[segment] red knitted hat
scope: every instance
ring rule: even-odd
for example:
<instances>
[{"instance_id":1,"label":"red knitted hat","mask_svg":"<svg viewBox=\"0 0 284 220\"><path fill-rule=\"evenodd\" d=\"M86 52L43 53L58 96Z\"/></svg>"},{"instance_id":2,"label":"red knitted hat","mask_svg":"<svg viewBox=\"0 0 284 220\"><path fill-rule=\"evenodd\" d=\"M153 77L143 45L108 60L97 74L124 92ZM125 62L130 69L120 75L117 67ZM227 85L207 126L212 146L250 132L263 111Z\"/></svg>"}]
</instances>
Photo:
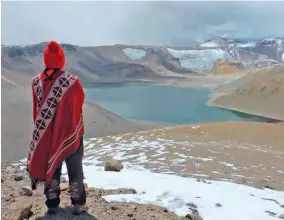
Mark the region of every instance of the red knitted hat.
<instances>
[{"instance_id":1,"label":"red knitted hat","mask_svg":"<svg viewBox=\"0 0 284 220\"><path fill-rule=\"evenodd\" d=\"M51 41L47 46L44 51L44 61L46 68L56 68L60 69L64 68L65 62L65 56L64 51L57 42L53 41Z\"/></svg>"}]
</instances>

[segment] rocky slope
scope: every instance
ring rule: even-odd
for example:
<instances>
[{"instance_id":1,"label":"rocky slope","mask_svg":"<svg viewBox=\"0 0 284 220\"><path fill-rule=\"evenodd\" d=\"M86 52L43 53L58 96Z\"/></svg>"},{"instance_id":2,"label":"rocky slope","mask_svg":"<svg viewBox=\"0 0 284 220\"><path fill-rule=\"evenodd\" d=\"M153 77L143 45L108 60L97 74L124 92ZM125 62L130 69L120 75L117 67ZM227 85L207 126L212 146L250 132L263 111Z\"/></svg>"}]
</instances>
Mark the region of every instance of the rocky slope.
<instances>
[{"instance_id":1,"label":"rocky slope","mask_svg":"<svg viewBox=\"0 0 284 220\"><path fill-rule=\"evenodd\" d=\"M245 69L243 64L239 62L233 61L217 61L214 65L210 72L214 74L233 74L243 72L244 70Z\"/></svg>"},{"instance_id":2,"label":"rocky slope","mask_svg":"<svg viewBox=\"0 0 284 220\"><path fill-rule=\"evenodd\" d=\"M84 143L85 147L85 156L83 160L85 182L98 188L88 187L88 193L89 215L82 216L82 219L154 219L181 219L168 211L173 211L179 215L190 217L187 213L197 209L203 219L217 219L224 220L230 218L231 213L237 213L230 219L270 219L283 217L284 192L283 141L283 125L278 124L243 122L226 122L161 128L153 130L121 135L87 139ZM2 207L2 212L7 217L25 208L34 212L30 219L56 219L45 215L44 199L41 187L31 195L26 173L19 170L18 166L25 167L26 161L20 160L12 168L10 164L2 163ZM66 184L62 184L62 207L57 219L71 219L74 217L70 213L68 196ZM137 205L142 204L155 204L165 208L163 209L150 205ZM63 167L62 176L66 175L66 167ZM121 172L106 172L105 170L119 171ZM122 161L110 160L110 157ZM190 218L196 220L201 218Z\"/></svg>"},{"instance_id":3,"label":"rocky slope","mask_svg":"<svg viewBox=\"0 0 284 220\"><path fill-rule=\"evenodd\" d=\"M95 188L86 186L87 190L87 195L88 213L76 217L71 213L69 196L68 191L68 184L66 183L66 179L62 178L61 189L62 189L61 200L61 208L56 216L52 215L46 214L45 199L43 193L43 187L41 186L35 191L30 190L30 182L26 172L21 170L16 166L12 166L12 164L1 162L1 168L2 172L1 179L1 197L2 201L1 206L1 211L2 219L7 220L20 220L24 219L39 220L43 219L66 220L74 219L89 220L127 220L125 219L147 220L151 219L160 220L166 219L173 220L181 220L192 219L199 220L203 218L194 218L187 217L179 217L165 209L152 205L142 205L135 203L129 203L107 202L102 196L114 194L134 194L137 192L132 189L106 190L96 189Z\"/></svg>"},{"instance_id":4,"label":"rocky slope","mask_svg":"<svg viewBox=\"0 0 284 220\"><path fill-rule=\"evenodd\" d=\"M152 130L122 135L88 139L85 144L85 165L92 165L101 166L108 157L113 157L120 160L131 167L135 165L141 170L148 169L154 172L163 173L210 180L215 180L235 182L259 188L266 187L284 191L284 165L282 161L284 157L283 140L284 125L279 124L252 122L233 122L210 123L161 128Z\"/></svg>"},{"instance_id":5,"label":"rocky slope","mask_svg":"<svg viewBox=\"0 0 284 220\"><path fill-rule=\"evenodd\" d=\"M245 75L245 76L225 85L219 87L214 91L217 93L217 97L209 103L218 106L235 110L277 119L280 120L284 120L284 115L283 111L284 107L284 65L275 65L268 67L254 70Z\"/></svg>"},{"instance_id":6,"label":"rocky slope","mask_svg":"<svg viewBox=\"0 0 284 220\"><path fill-rule=\"evenodd\" d=\"M27 88L17 87L11 84L1 88L1 93L2 102L1 100L2 119L1 123L2 127L1 131L2 141L1 139L2 151L1 159L6 161L22 159L22 158L26 157L29 144L32 126L32 108L31 87ZM84 118L86 131L85 134L85 138L88 138L96 136L104 136L137 131L157 126L150 124L134 123L122 118L114 113L110 112L98 105L91 103L85 103L84 108Z\"/></svg>"},{"instance_id":7,"label":"rocky slope","mask_svg":"<svg viewBox=\"0 0 284 220\"><path fill-rule=\"evenodd\" d=\"M211 48L220 48L228 52L232 56L234 60L238 61L244 64L245 67L261 67L279 63L284 62L284 38L275 38L259 40L242 42L237 40L224 39L220 39L212 40L208 41L200 46Z\"/></svg>"},{"instance_id":8,"label":"rocky slope","mask_svg":"<svg viewBox=\"0 0 284 220\"><path fill-rule=\"evenodd\" d=\"M1 88L20 88L27 87L31 85L31 81L30 77L28 77L24 75L20 74L16 74L2 67L1 68Z\"/></svg>"}]
</instances>

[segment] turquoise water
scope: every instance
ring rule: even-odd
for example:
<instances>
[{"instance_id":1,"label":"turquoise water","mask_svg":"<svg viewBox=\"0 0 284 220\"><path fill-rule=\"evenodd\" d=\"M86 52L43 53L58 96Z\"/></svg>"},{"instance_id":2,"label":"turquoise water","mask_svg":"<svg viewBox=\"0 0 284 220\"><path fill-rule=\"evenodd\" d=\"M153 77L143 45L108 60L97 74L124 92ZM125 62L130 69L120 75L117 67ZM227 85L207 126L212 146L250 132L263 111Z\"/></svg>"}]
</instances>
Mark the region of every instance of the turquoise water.
<instances>
[{"instance_id":1,"label":"turquoise water","mask_svg":"<svg viewBox=\"0 0 284 220\"><path fill-rule=\"evenodd\" d=\"M99 85L85 87L86 100L94 102L113 112L118 115L131 120L145 121L162 123L175 124L201 123L204 122L217 122L231 120L260 121L264 121L266 120L259 117L237 113L219 108L207 106L206 103L209 99L210 91L205 89L195 89L170 86L164 86L152 84L134 83L119 83L115 84L97 84Z\"/></svg>"}]
</instances>

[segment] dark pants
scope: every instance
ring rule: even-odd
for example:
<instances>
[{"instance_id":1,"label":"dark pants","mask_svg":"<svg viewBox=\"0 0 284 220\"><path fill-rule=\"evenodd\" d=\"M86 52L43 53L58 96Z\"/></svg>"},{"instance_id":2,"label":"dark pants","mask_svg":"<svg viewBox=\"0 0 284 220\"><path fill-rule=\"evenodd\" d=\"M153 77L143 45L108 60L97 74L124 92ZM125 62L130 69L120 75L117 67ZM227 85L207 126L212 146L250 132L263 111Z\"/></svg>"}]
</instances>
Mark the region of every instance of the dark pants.
<instances>
[{"instance_id":1,"label":"dark pants","mask_svg":"<svg viewBox=\"0 0 284 220\"><path fill-rule=\"evenodd\" d=\"M82 161L84 153L83 142L83 136L80 141L80 145L78 149L75 153L71 155L65 160L68 172L69 182L69 189L71 200L72 206L77 204L82 205L86 203L86 195L85 188L83 180L83 174ZM62 163L56 170L54 175L50 184L45 186L44 192L46 196L46 204L48 208L58 207L60 203L60 180L62 167Z\"/></svg>"}]
</instances>

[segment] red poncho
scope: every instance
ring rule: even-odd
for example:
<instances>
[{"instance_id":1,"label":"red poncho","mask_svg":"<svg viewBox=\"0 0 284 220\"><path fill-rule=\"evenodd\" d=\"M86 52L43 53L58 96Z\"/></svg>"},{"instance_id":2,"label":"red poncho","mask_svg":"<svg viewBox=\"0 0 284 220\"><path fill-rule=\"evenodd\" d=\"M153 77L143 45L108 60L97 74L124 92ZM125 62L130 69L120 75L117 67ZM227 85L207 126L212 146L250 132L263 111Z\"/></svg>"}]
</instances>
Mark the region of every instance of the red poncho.
<instances>
[{"instance_id":1,"label":"red poncho","mask_svg":"<svg viewBox=\"0 0 284 220\"><path fill-rule=\"evenodd\" d=\"M83 89L79 79L72 74L58 69L52 76L52 80L47 80L46 76L42 73L32 79L33 107L34 129L33 131L28 162L28 171L32 178L43 181L47 184L50 183L56 169L67 157L78 149L80 143L80 139L84 132L83 115L82 117L84 98L85 98Z\"/></svg>"}]
</instances>

